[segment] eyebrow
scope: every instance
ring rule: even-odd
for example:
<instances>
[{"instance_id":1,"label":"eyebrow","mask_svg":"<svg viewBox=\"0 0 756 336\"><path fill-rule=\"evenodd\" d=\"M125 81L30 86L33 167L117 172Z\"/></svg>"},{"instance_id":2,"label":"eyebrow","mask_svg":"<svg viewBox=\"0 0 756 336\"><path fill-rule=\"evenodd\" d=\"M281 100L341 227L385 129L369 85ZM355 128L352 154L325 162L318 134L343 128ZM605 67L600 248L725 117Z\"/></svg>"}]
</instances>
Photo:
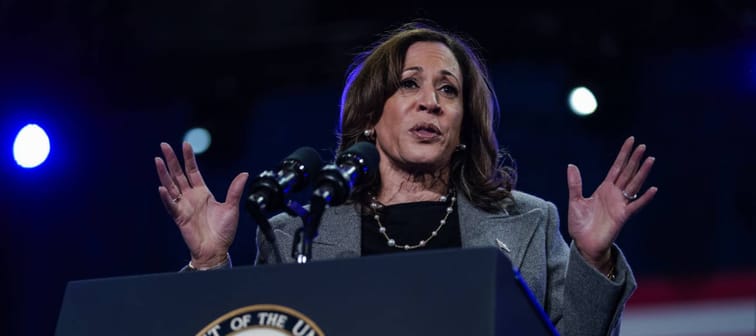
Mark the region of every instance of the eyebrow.
<instances>
[{"instance_id":1,"label":"eyebrow","mask_svg":"<svg viewBox=\"0 0 756 336\"><path fill-rule=\"evenodd\" d=\"M450 76L457 80L458 82L460 81L458 77L456 75L449 71L444 69L445 70L441 70L441 74L446 76ZM403 70L403 72L410 71L412 71L423 72L423 68L419 66L413 66L415 67L410 67Z\"/></svg>"}]
</instances>

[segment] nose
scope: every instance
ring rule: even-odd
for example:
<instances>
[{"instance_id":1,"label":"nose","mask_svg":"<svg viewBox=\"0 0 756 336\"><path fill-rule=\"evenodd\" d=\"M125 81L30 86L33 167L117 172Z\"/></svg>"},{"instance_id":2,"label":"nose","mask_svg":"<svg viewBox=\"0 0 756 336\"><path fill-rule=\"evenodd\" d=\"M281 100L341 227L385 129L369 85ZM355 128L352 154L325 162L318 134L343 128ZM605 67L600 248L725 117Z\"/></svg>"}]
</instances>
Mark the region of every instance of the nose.
<instances>
[{"instance_id":1,"label":"nose","mask_svg":"<svg viewBox=\"0 0 756 336\"><path fill-rule=\"evenodd\" d=\"M441 112L441 106L439 105L438 94L435 89L427 89L422 91L419 98L419 107L420 111L426 111L433 114L437 114Z\"/></svg>"}]
</instances>

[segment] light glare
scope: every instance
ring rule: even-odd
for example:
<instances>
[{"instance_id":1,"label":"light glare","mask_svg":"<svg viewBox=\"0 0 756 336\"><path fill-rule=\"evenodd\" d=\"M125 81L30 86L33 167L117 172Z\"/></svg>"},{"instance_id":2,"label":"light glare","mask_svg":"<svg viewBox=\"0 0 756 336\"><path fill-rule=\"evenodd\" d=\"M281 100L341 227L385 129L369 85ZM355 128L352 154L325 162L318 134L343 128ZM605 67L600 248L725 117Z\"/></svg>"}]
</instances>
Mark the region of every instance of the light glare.
<instances>
[{"instance_id":1,"label":"light glare","mask_svg":"<svg viewBox=\"0 0 756 336\"><path fill-rule=\"evenodd\" d=\"M193 128L188 131L187 132L184 137L184 141L188 142L192 147L195 154L200 154L205 152L209 147L211 143L211 136L209 131L205 128L197 127L198 128Z\"/></svg>"},{"instance_id":2,"label":"light glare","mask_svg":"<svg viewBox=\"0 0 756 336\"><path fill-rule=\"evenodd\" d=\"M592 114L597 108L597 101L594 95L588 88L584 87L580 87L573 89L569 95L569 105L573 112L578 115L582 116L586 116Z\"/></svg>"},{"instance_id":3,"label":"light glare","mask_svg":"<svg viewBox=\"0 0 756 336\"><path fill-rule=\"evenodd\" d=\"M24 168L33 168L38 166L44 162L48 156L50 151L50 142L47 134L41 127L36 124L26 124L18 133L14 141L13 148L14 159L18 165Z\"/></svg>"}]
</instances>

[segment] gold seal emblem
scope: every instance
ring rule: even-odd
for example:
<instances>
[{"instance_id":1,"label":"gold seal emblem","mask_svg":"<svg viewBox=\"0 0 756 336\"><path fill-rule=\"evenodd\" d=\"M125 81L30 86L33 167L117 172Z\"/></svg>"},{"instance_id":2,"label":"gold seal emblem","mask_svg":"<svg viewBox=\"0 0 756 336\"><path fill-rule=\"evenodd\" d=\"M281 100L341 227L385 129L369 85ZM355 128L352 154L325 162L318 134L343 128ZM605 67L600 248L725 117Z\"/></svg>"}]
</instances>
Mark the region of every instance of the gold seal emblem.
<instances>
[{"instance_id":1,"label":"gold seal emblem","mask_svg":"<svg viewBox=\"0 0 756 336\"><path fill-rule=\"evenodd\" d=\"M271 304L261 304L239 308L227 313L213 321L196 334L199 336L220 336L224 335L247 336L324 336L323 331L309 318L296 310L283 306Z\"/></svg>"}]
</instances>

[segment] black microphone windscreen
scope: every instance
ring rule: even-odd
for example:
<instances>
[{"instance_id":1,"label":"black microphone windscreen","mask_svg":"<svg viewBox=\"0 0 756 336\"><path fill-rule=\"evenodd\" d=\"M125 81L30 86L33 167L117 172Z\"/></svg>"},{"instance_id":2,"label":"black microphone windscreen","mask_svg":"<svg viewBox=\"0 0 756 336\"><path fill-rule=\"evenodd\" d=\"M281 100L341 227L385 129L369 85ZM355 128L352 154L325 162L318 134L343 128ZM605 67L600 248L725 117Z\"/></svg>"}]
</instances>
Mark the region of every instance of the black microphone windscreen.
<instances>
[{"instance_id":1,"label":"black microphone windscreen","mask_svg":"<svg viewBox=\"0 0 756 336\"><path fill-rule=\"evenodd\" d=\"M309 176L314 176L323 167L323 162L319 154L316 150L311 147L301 147L288 156L284 161L291 160L295 160L299 162L304 166L306 175Z\"/></svg>"},{"instance_id":2,"label":"black microphone windscreen","mask_svg":"<svg viewBox=\"0 0 756 336\"><path fill-rule=\"evenodd\" d=\"M359 142L351 146L344 151L344 154L353 154L360 157L365 161L365 165L369 172L373 172L377 171L378 167L379 159L379 154L374 144L370 142L362 141L364 142Z\"/></svg>"}]
</instances>

